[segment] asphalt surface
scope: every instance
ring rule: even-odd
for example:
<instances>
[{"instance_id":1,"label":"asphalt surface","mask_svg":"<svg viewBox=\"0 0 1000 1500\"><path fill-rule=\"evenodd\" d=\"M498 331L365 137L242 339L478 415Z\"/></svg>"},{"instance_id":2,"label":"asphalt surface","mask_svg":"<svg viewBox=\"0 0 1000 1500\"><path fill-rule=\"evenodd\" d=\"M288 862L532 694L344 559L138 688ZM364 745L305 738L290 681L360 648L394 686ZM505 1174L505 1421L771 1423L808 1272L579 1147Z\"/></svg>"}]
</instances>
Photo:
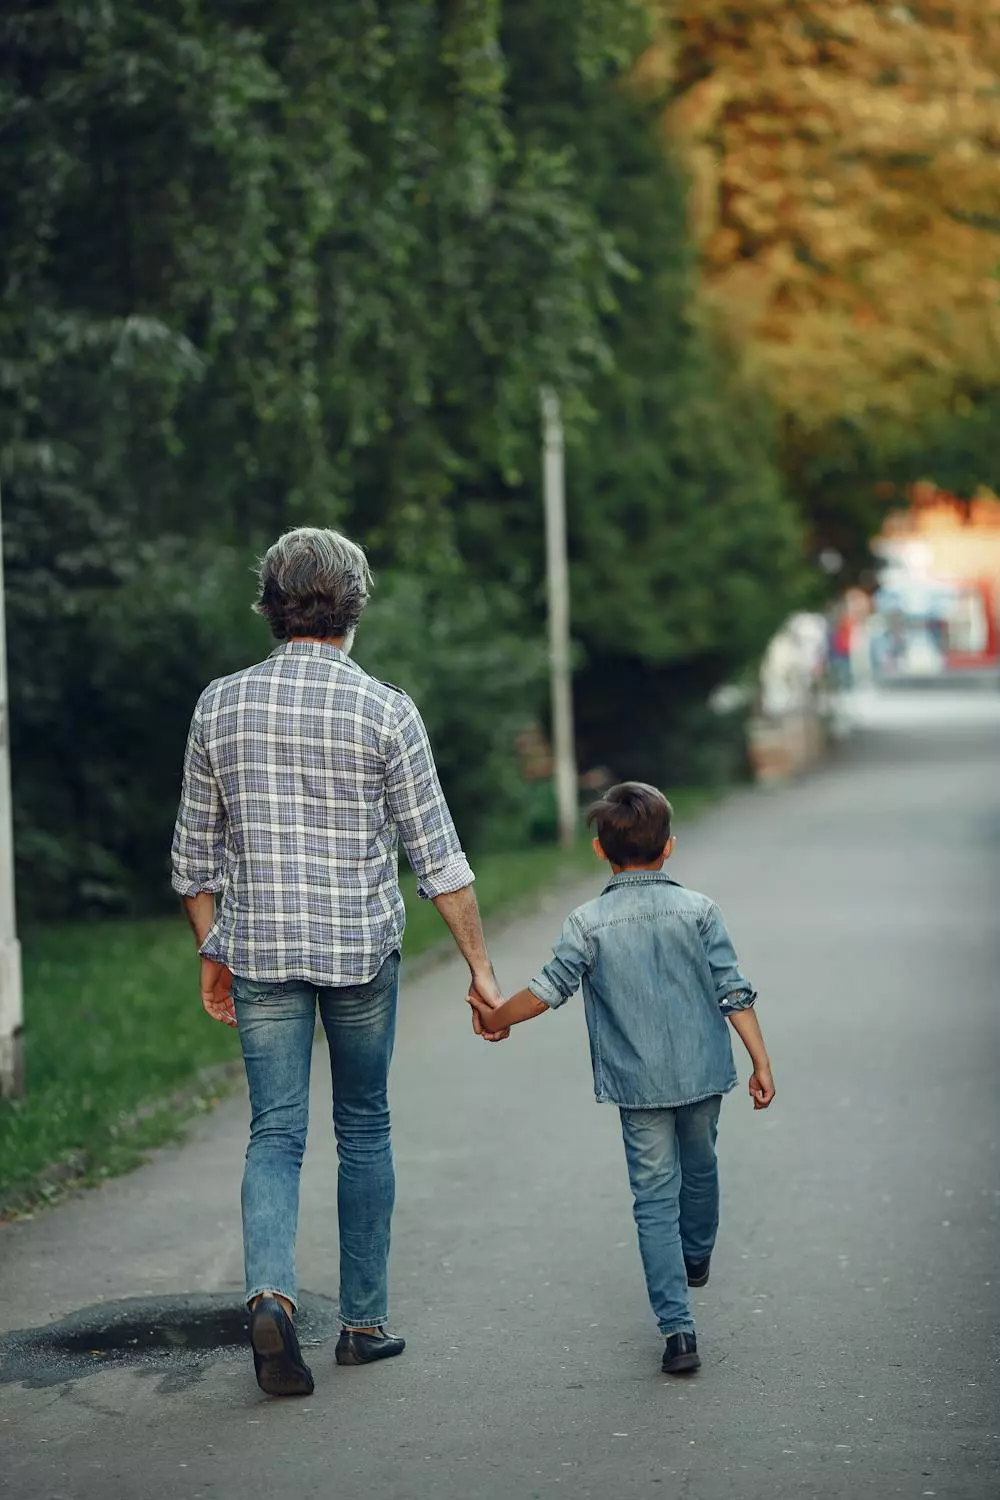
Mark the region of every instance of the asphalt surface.
<instances>
[{"instance_id":1,"label":"asphalt surface","mask_svg":"<svg viewBox=\"0 0 1000 1500\"><path fill-rule=\"evenodd\" d=\"M238 1202L247 1106L238 1096L141 1171L0 1232L0 1330L48 1329L53 1346L9 1342L0 1390L0 1494L37 1500L371 1496L381 1500L676 1496L689 1500L894 1496L994 1500L1000 1492L1000 1089L1000 697L899 694L860 705L856 730L827 769L783 790L740 794L680 834L674 873L720 899L759 1000L779 1092L770 1113L754 1116L745 1093L746 1061L722 1119L723 1226L708 1288L694 1294L704 1369L687 1382L659 1375L660 1344L642 1286L615 1110L594 1105L580 1001L490 1047L474 1040L461 1004L463 969L453 961L404 983L393 1097L399 1188L393 1255L393 1325L410 1340L404 1358L367 1369L336 1369L330 1340L311 1348L315 1397L285 1404L261 1397L242 1350L135 1348L131 1366L87 1348L88 1306L141 1297L140 1322L157 1309L238 1307L241 1283ZM301 1277L320 1311L336 1293L334 1178L325 1063L317 1052L312 1140L303 1182ZM512 990L544 959L566 908L594 891L599 881L549 894L492 942L501 982ZM63 1361L54 1352L67 1316L82 1337Z\"/></svg>"}]
</instances>

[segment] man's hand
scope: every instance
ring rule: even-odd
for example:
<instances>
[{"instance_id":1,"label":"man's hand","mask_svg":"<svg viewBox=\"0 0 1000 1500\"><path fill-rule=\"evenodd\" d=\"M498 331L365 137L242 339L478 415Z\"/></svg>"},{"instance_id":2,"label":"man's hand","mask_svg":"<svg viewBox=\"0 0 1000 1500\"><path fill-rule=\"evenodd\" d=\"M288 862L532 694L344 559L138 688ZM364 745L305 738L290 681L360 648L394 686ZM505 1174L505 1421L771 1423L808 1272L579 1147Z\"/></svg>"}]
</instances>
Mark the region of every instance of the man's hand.
<instances>
[{"instance_id":1,"label":"man's hand","mask_svg":"<svg viewBox=\"0 0 1000 1500\"><path fill-rule=\"evenodd\" d=\"M200 988L202 1001L205 1011L212 1019L235 1028L237 1024L232 994L233 976L227 965L202 957L201 962Z\"/></svg>"},{"instance_id":2,"label":"man's hand","mask_svg":"<svg viewBox=\"0 0 1000 1500\"><path fill-rule=\"evenodd\" d=\"M775 1095L775 1089L769 1064L757 1064L749 1081L749 1090L755 1110L762 1110L768 1108Z\"/></svg>"},{"instance_id":3,"label":"man's hand","mask_svg":"<svg viewBox=\"0 0 1000 1500\"><path fill-rule=\"evenodd\" d=\"M503 1003L503 997L491 968L473 975L467 999L472 1009L472 1020L475 1034L491 1042L503 1041L509 1037L509 1028L496 1032L490 1030L488 1022L489 1014Z\"/></svg>"},{"instance_id":4,"label":"man's hand","mask_svg":"<svg viewBox=\"0 0 1000 1500\"><path fill-rule=\"evenodd\" d=\"M474 886L470 884L456 891L442 894L433 898L434 904L446 923L470 969L471 979L469 997L477 996L489 1010L497 1008L503 1001L487 952ZM491 1032L481 1024L480 1016L474 1007L473 1012L473 1025L475 1033L490 1041L503 1040L510 1032Z\"/></svg>"}]
</instances>

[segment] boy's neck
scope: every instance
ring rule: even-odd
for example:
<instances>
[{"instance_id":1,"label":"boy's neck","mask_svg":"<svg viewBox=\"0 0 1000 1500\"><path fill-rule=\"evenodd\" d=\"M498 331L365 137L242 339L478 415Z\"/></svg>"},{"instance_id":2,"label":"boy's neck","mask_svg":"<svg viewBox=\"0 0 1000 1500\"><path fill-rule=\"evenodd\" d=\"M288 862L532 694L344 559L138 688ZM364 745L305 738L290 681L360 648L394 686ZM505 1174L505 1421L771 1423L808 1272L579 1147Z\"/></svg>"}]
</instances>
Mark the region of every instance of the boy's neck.
<instances>
[{"instance_id":1,"label":"boy's neck","mask_svg":"<svg viewBox=\"0 0 1000 1500\"><path fill-rule=\"evenodd\" d=\"M609 861L613 874L636 872L657 872L662 870L665 860L662 856L654 862L617 865Z\"/></svg>"}]
</instances>

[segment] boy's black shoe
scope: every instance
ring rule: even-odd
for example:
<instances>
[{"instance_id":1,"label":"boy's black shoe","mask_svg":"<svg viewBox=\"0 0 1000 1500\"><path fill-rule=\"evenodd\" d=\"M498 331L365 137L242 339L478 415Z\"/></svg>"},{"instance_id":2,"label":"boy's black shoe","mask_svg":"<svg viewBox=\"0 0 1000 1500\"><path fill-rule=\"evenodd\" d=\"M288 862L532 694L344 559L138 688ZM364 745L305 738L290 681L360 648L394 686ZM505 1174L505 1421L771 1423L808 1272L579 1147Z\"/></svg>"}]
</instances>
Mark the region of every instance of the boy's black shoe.
<instances>
[{"instance_id":1,"label":"boy's black shoe","mask_svg":"<svg viewBox=\"0 0 1000 1500\"><path fill-rule=\"evenodd\" d=\"M251 1312L250 1331L256 1377L259 1387L269 1395L280 1396L312 1395L314 1388L313 1378L303 1359L293 1323L277 1299L265 1296L260 1298Z\"/></svg>"},{"instance_id":2,"label":"boy's black shoe","mask_svg":"<svg viewBox=\"0 0 1000 1500\"><path fill-rule=\"evenodd\" d=\"M698 1288L703 1287L709 1282L710 1266L710 1257L706 1257L703 1261L690 1261L685 1258L685 1265L688 1286Z\"/></svg>"},{"instance_id":3,"label":"boy's black shoe","mask_svg":"<svg viewBox=\"0 0 1000 1500\"><path fill-rule=\"evenodd\" d=\"M662 1373L677 1374L691 1373L700 1368L701 1361L698 1353L696 1336L693 1331L673 1334L668 1337L662 1363Z\"/></svg>"},{"instance_id":4,"label":"boy's black shoe","mask_svg":"<svg viewBox=\"0 0 1000 1500\"><path fill-rule=\"evenodd\" d=\"M402 1353L405 1348L405 1340L401 1337L388 1335L383 1332L375 1335L343 1329L336 1347L335 1356L338 1365L357 1365L393 1357Z\"/></svg>"}]
</instances>

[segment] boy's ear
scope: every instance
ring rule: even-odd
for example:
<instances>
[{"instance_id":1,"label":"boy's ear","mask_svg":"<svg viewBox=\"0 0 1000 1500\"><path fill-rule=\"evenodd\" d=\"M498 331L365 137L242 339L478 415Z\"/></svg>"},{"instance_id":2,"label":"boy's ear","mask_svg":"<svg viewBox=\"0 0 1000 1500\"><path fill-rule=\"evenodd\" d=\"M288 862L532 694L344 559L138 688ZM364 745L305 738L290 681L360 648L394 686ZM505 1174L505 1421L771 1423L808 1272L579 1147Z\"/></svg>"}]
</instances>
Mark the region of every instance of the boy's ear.
<instances>
[{"instance_id":1,"label":"boy's ear","mask_svg":"<svg viewBox=\"0 0 1000 1500\"><path fill-rule=\"evenodd\" d=\"M663 855L664 861L668 860L671 856L676 845L676 837L671 835L665 846Z\"/></svg>"},{"instance_id":2,"label":"boy's ear","mask_svg":"<svg viewBox=\"0 0 1000 1500\"><path fill-rule=\"evenodd\" d=\"M599 837L595 836L592 841L592 845L595 855L601 860L607 861L607 856L601 844Z\"/></svg>"}]
</instances>

